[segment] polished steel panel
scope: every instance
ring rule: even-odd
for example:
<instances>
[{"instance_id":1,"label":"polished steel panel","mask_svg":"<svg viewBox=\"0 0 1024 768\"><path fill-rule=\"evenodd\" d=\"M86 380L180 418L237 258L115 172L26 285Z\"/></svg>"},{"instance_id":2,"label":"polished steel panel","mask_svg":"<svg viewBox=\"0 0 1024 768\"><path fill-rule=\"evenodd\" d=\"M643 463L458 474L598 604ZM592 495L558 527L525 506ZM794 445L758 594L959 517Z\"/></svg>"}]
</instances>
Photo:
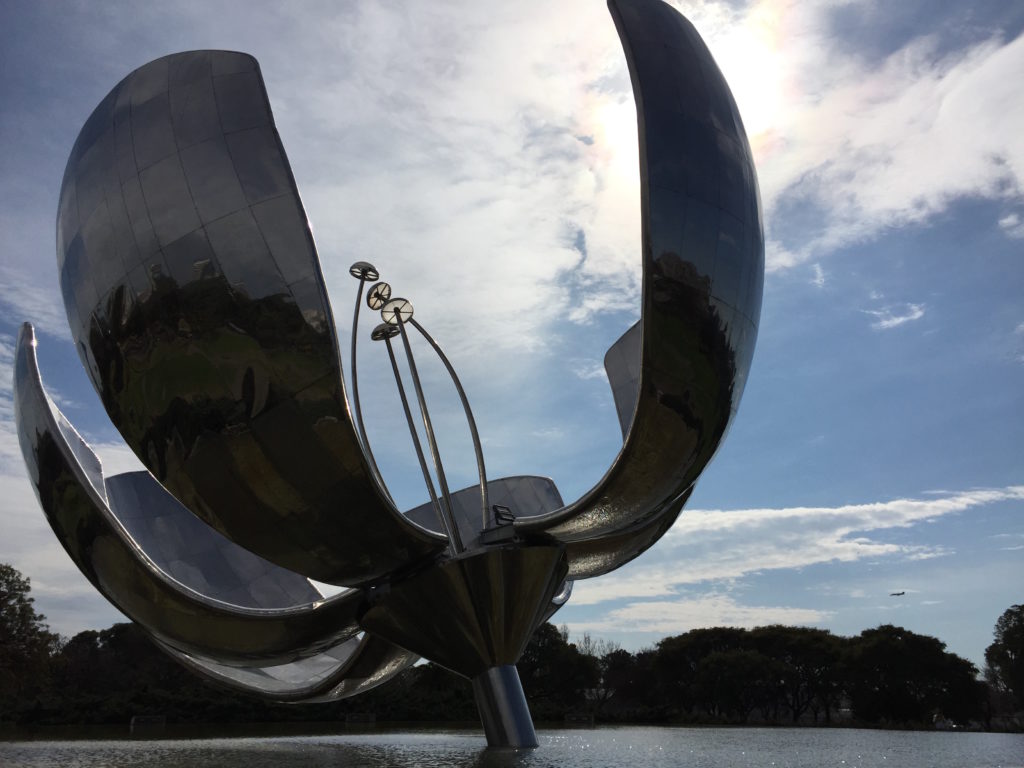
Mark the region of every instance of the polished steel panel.
<instances>
[{"instance_id":1,"label":"polished steel panel","mask_svg":"<svg viewBox=\"0 0 1024 768\"><path fill-rule=\"evenodd\" d=\"M543 531L561 541L573 542L661 527L660 519L675 518L680 497L694 482L713 455L739 402L756 337L764 268L764 247L756 174L740 116L728 88L711 55L690 22L661 0L608 0L624 48L637 105L641 185L641 255L643 274L639 395L622 450L602 480L581 499L559 510L515 522L522 533Z\"/></svg>"},{"instance_id":2,"label":"polished steel panel","mask_svg":"<svg viewBox=\"0 0 1024 768\"><path fill-rule=\"evenodd\" d=\"M346 672L344 678L337 682L333 687L303 701L305 703L329 702L346 698L374 688L386 682L417 662L420 658L411 652L380 638L375 637L367 633L365 647L356 657Z\"/></svg>"},{"instance_id":3,"label":"polished steel panel","mask_svg":"<svg viewBox=\"0 0 1024 768\"><path fill-rule=\"evenodd\" d=\"M278 700L293 701L311 697L333 687L332 678L347 666L353 655L367 638L366 634L359 634L316 655L280 665L228 666L197 654L187 654L157 641L158 647L192 670L226 687Z\"/></svg>"},{"instance_id":4,"label":"polished steel panel","mask_svg":"<svg viewBox=\"0 0 1024 768\"><path fill-rule=\"evenodd\" d=\"M570 581L600 576L618 568L637 557L649 548L671 528L695 487L691 486L659 514L651 517L640 524L614 534L571 541L566 546L566 558L569 566L567 576Z\"/></svg>"},{"instance_id":5,"label":"polished steel panel","mask_svg":"<svg viewBox=\"0 0 1024 768\"><path fill-rule=\"evenodd\" d=\"M278 701L310 703L338 700L367 691L387 681L416 662L419 657L382 639L363 633L317 655L286 664L273 666L231 667L198 655L190 655L158 642L161 648L187 667L223 686Z\"/></svg>"},{"instance_id":6,"label":"polished steel panel","mask_svg":"<svg viewBox=\"0 0 1024 768\"><path fill-rule=\"evenodd\" d=\"M632 422L639 390L641 354L641 326L639 322L632 326L609 348L604 359L604 365L611 388L624 441Z\"/></svg>"},{"instance_id":7,"label":"polished steel panel","mask_svg":"<svg viewBox=\"0 0 1024 768\"><path fill-rule=\"evenodd\" d=\"M281 608L312 603L323 597L305 577L277 566L235 544L197 518L161 487L147 471L115 475L104 480L108 507L135 543L160 570L196 592L232 605L256 608Z\"/></svg>"},{"instance_id":8,"label":"polished steel panel","mask_svg":"<svg viewBox=\"0 0 1024 768\"><path fill-rule=\"evenodd\" d=\"M273 121L256 59L240 53L198 51L165 57L136 70L113 89L88 119L68 159L58 210L58 257L62 289L76 346L111 419L146 466L185 506L233 541L276 564L329 583L362 584L442 550L442 538L405 520L390 503L367 463L347 408L332 316L306 218Z\"/></svg>"},{"instance_id":9,"label":"polished steel panel","mask_svg":"<svg viewBox=\"0 0 1024 768\"><path fill-rule=\"evenodd\" d=\"M15 362L14 401L22 451L38 500L59 541L85 576L117 608L159 640L183 652L203 656L227 665L280 664L317 654L355 635L360 630L356 620L363 593L351 589L334 597L272 609L249 608L232 605L189 588L162 571L131 536L110 507L98 458L46 396L39 376L33 331L27 323L20 331ZM160 487L154 482L144 493L155 497Z\"/></svg>"},{"instance_id":10,"label":"polished steel panel","mask_svg":"<svg viewBox=\"0 0 1024 768\"><path fill-rule=\"evenodd\" d=\"M547 545L493 547L466 552L370 593L370 606L359 620L364 629L412 651L470 679L493 667L515 663L565 580L566 570L564 547Z\"/></svg>"},{"instance_id":11,"label":"polished steel panel","mask_svg":"<svg viewBox=\"0 0 1024 768\"><path fill-rule=\"evenodd\" d=\"M490 503L506 507L515 515L526 515L558 509L563 503L556 486L550 478L531 476L515 476L488 480L487 485ZM468 548L478 546L481 532L479 485L473 485L451 494L453 516L459 528L460 535ZM436 531L442 530L433 506L429 501L406 512L408 517L423 527Z\"/></svg>"}]
</instances>

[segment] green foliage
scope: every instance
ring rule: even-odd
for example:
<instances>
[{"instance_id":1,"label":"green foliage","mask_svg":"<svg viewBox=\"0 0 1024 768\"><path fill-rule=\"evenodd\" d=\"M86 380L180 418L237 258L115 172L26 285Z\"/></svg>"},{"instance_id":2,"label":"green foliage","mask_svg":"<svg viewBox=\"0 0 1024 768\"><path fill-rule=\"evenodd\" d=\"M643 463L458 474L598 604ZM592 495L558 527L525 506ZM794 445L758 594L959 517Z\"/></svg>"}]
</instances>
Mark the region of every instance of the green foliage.
<instances>
[{"instance_id":1,"label":"green foliage","mask_svg":"<svg viewBox=\"0 0 1024 768\"><path fill-rule=\"evenodd\" d=\"M1013 605L1004 612L997 621L994 631L994 641L985 651L986 668L985 673L986 678L998 691L1011 695L1018 708L1024 708L1024 605Z\"/></svg>"},{"instance_id":2,"label":"green foliage","mask_svg":"<svg viewBox=\"0 0 1024 768\"><path fill-rule=\"evenodd\" d=\"M734 649L712 652L699 661L695 674L693 689L696 700L706 713L720 720L736 723L746 723L753 712L758 708L766 719L776 710L781 699L781 681L785 673L784 664L754 650Z\"/></svg>"},{"instance_id":3,"label":"green foliage","mask_svg":"<svg viewBox=\"0 0 1024 768\"><path fill-rule=\"evenodd\" d=\"M51 655L59 646L59 636L50 632L45 622L45 616L36 613L30 595L30 581L10 565L0 563L0 720L5 719L34 699L46 683Z\"/></svg>"},{"instance_id":4,"label":"green foliage","mask_svg":"<svg viewBox=\"0 0 1024 768\"><path fill-rule=\"evenodd\" d=\"M659 642L654 659L656 678L655 697L668 711L678 715L689 713L703 705L702 696L703 690L698 690L697 673L702 660L712 654L746 649L747 644L746 631L741 629L720 627L692 630L682 635L666 638Z\"/></svg>"},{"instance_id":5,"label":"green foliage","mask_svg":"<svg viewBox=\"0 0 1024 768\"><path fill-rule=\"evenodd\" d=\"M826 722L830 722L833 712L839 707L842 691L842 661L844 641L825 630L773 625L752 630L751 637L754 646L760 652L778 663L779 685L778 694L782 704L789 711L792 722L797 722L810 710L815 723L821 713Z\"/></svg>"},{"instance_id":6,"label":"green foliage","mask_svg":"<svg viewBox=\"0 0 1024 768\"><path fill-rule=\"evenodd\" d=\"M886 624L849 639L824 630L776 625L749 630L723 627L693 630L661 641L656 648L633 653L585 634L578 644L569 643L568 631L546 623L536 631L517 666L536 721L560 721L567 713L587 711L602 720L625 722L832 722L842 706L849 704L855 723L928 727L936 714L959 723L988 720L1004 709L1000 697L1020 696L1024 608L1018 605L1007 610L996 625L995 640L986 653L988 685L977 680L974 666L947 651L939 640ZM352 712L373 712L379 721L476 721L478 716L470 682L429 662L406 670L387 684L352 699L317 705L278 705L256 697L218 688L185 670L155 647L136 624L117 624L105 630L81 632L62 645L33 608L28 579L9 566L0 564L0 717L26 723L125 724L133 715L163 715L172 723L335 721Z\"/></svg>"},{"instance_id":7,"label":"green foliage","mask_svg":"<svg viewBox=\"0 0 1024 768\"><path fill-rule=\"evenodd\" d=\"M594 657L582 655L575 645L568 643L568 632L559 630L549 623L545 623L536 631L517 665L518 671L534 717L539 720L552 719L561 719L567 711L584 709L586 705L585 691L598 687L599 677L598 665Z\"/></svg>"},{"instance_id":8,"label":"green foliage","mask_svg":"<svg viewBox=\"0 0 1024 768\"><path fill-rule=\"evenodd\" d=\"M849 692L854 715L863 721L893 725L918 725L928 723L938 714L960 722L982 716L982 691L976 684L976 668L968 661L945 651L945 644L934 638L916 634L900 627L884 625L864 632L853 640L848 658Z\"/></svg>"}]
</instances>

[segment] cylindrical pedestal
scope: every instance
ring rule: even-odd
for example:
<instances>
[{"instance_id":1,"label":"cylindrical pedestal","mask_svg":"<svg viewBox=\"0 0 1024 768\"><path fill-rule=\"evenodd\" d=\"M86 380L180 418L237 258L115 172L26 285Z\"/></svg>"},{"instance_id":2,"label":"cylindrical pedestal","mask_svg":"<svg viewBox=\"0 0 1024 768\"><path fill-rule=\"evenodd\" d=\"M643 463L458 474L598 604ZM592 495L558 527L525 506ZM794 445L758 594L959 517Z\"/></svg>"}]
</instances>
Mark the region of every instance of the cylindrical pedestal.
<instances>
[{"instance_id":1,"label":"cylindrical pedestal","mask_svg":"<svg viewBox=\"0 0 1024 768\"><path fill-rule=\"evenodd\" d=\"M489 748L533 748L539 746L525 696L516 667L512 665L503 665L486 670L472 680L475 698Z\"/></svg>"}]
</instances>

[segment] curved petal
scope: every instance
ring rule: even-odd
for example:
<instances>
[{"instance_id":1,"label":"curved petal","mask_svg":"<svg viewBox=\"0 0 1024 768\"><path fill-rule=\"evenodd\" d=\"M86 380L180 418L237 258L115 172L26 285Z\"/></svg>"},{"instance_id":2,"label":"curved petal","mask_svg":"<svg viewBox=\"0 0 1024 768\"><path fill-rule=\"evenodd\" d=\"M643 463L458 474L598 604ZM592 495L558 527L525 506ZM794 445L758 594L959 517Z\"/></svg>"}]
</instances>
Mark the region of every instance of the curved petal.
<instances>
[{"instance_id":1,"label":"curved petal","mask_svg":"<svg viewBox=\"0 0 1024 768\"><path fill-rule=\"evenodd\" d=\"M586 539L580 539L567 543L566 555L569 566L568 578L577 580L596 577L611 572L639 556L665 534L674 523L693 490L692 485L675 501L664 509L660 514L652 516L642 523L625 530Z\"/></svg>"},{"instance_id":2,"label":"curved petal","mask_svg":"<svg viewBox=\"0 0 1024 768\"><path fill-rule=\"evenodd\" d=\"M88 580L121 611L162 642L187 653L201 654L224 664L279 664L314 655L358 633L357 615L364 595L358 589L307 604L275 609L246 608L225 603L186 587L163 572L130 536L109 507L99 461L62 415L52 407L43 389L36 360L34 333L26 323L19 334L14 381L15 412L22 452L40 504L59 541Z\"/></svg>"},{"instance_id":3,"label":"curved petal","mask_svg":"<svg viewBox=\"0 0 1024 768\"><path fill-rule=\"evenodd\" d=\"M601 482L579 500L551 513L517 521L520 532L543 531L564 542L577 541L627 531L678 513L678 501L711 459L737 407L753 351L760 312L764 262L760 204L754 166L739 114L726 84L703 41L685 18L661 0L608 0L624 48L637 105L640 154L643 286L639 394L622 450Z\"/></svg>"},{"instance_id":4,"label":"curved petal","mask_svg":"<svg viewBox=\"0 0 1024 768\"><path fill-rule=\"evenodd\" d=\"M563 502L558 490L551 478L520 475L488 480L487 485L489 501L494 505L506 506L512 515L516 516L537 511L546 512L560 508ZM458 526L461 539L468 548L473 548L483 543L492 543L510 538L514 532L513 527L501 527L485 532L481 529L490 522L481 519L480 485L472 485L451 494L453 516ZM442 525L432 504L428 502L405 512L411 520L430 530L441 531Z\"/></svg>"},{"instance_id":5,"label":"curved petal","mask_svg":"<svg viewBox=\"0 0 1024 768\"><path fill-rule=\"evenodd\" d=\"M636 322L607 351L604 360L604 367L611 386L624 441L627 437L633 420L639 388L642 334L640 322Z\"/></svg>"},{"instance_id":6,"label":"curved petal","mask_svg":"<svg viewBox=\"0 0 1024 768\"><path fill-rule=\"evenodd\" d=\"M57 234L61 286L76 346L112 421L144 464L188 508L240 545L282 566L330 584L361 584L444 548L444 539L403 519L382 493L359 446L345 397L333 320L306 217L272 117L258 65L250 55L219 51L195 51L161 58L138 69L118 84L89 117L70 155L61 190Z\"/></svg>"},{"instance_id":7,"label":"curved petal","mask_svg":"<svg viewBox=\"0 0 1024 768\"><path fill-rule=\"evenodd\" d=\"M158 643L169 654L190 669L224 686L279 701L310 703L337 700L361 693L385 682L417 661L419 656L365 632L361 637L354 637L318 655L284 665L243 667L231 667L202 656L183 653L171 647Z\"/></svg>"},{"instance_id":8,"label":"curved petal","mask_svg":"<svg viewBox=\"0 0 1024 768\"><path fill-rule=\"evenodd\" d=\"M157 483L150 473L141 470L106 478L103 484L106 491L107 507L136 545L159 570L198 593L222 602L244 607L261 608L282 608L313 603L323 597L305 577L277 566L242 548L202 522ZM58 427L65 420L57 413Z\"/></svg>"}]
</instances>

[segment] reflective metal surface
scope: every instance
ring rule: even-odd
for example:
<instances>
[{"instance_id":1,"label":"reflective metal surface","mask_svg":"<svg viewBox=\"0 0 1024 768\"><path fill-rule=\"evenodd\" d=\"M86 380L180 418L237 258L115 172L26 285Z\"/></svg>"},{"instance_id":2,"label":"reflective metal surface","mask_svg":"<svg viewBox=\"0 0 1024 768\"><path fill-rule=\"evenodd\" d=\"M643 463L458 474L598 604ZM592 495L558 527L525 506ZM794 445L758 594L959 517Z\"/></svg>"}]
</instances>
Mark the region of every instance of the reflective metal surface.
<instances>
[{"instance_id":1,"label":"reflective metal surface","mask_svg":"<svg viewBox=\"0 0 1024 768\"><path fill-rule=\"evenodd\" d=\"M381 310L391 297L392 291L391 287L388 283L380 282L374 285L367 294L366 302L368 307L372 310Z\"/></svg>"},{"instance_id":2,"label":"reflective metal surface","mask_svg":"<svg viewBox=\"0 0 1024 768\"><path fill-rule=\"evenodd\" d=\"M118 84L89 117L71 153L61 190L56 234L61 286L76 346L111 419L150 471L105 478L98 459L41 388L31 326L21 329L15 367L15 407L22 450L42 508L62 545L97 589L183 664L224 685L288 701L328 701L371 689L423 656L472 680L489 744L532 747L537 741L514 666L535 629L570 598L573 580L606 574L645 551L671 526L717 448L740 401L758 330L764 263L760 202L751 154L734 101L706 46L688 21L661 0L608 0L628 62L637 106L641 185L642 319L613 345L604 360L625 442L598 486L567 507L548 478L516 477L487 481L481 442L459 378L438 345L413 317L413 305L378 282L366 292L367 305L382 315L370 338L385 343L431 502L402 514L395 508L372 459L356 391L356 341L365 283L380 279L374 265L356 261L349 272L359 280L351 344L354 414L348 408L333 320L310 232L255 59L244 54L203 50L169 56L141 67ZM450 494L406 327L416 327L437 352L454 382L469 424L481 484ZM440 490L435 491L390 340L401 336ZM325 600L306 578L355 587Z\"/></svg>"},{"instance_id":3,"label":"reflective metal surface","mask_svg":"<svg viewBox=\"0 0 1024 768\"><path fill-rule=\"evenodd\" d=\"M355 305L350 343L350 361L352 392L352 409L355 415L355 421L357 428L357 436L374 478L379 487L386 495L389 501L393 504L393 499L376 463L368 437L363 418L360 402L358 385L357 348L359 320L363 290L367 281L375 281L380 277L377 269L370 263L359 261L350 266L350 274L360 280Z\"/></svg>"},{"instance_id":4,"label":"reflective metal surface","mask_svg":"<svg viewBox=\"0 0 1024 768\"><path fill-rule=\"evenodd\" d=\"M383 323L374 329L372 336L375 340L384 340L406 421L409 427L411 440L430 499L430 505L445 537L450 543L450 550L453 555L457 553L454 541L457 533L451 513L450 504L442 506L429 471L412 415L398 365L390 339L402 333L399 324L392 325ZM395 328L393 332L381 329Z\"/></svg>"},{"instance_id":5,"label":"reflective metal surface","mask_svg":"<svg viewBox=\"0 0 1024 768\"><path fill-rule=\"evenodd\" d=\"M680 498L711 459L739 403L753 351L760 311L764 258L760 203L753 162L738 110L712 56L691 23L661 0L608 0L625 52L637 105L640 155L643 283L639 381L636 404L622 450L603 479L582 498L560 510L515 522L521 532L543 531L567 543L614 535L629 541L629 532L660 527L655 521L675 518ZM605 570L577 564L570 549L570 570L581 577ZM629 400L623 381L612 384ZM620 414L628 408L617 398Z\"/></svg>"},{"instance_id":6,"label":"reflective metal surface","mask_svg":"<svg viewBox=\"0 0 1024 768\"><path fill-rule=\"evenodd\" d=\"M108 508L134 542L159 569L175 580L201 594L233 605L257 608L279 608L312 603L323 597L305 577L274 565L238 546L194 516L158 484L148 472L132 472L104 478Z\"/></svg>"},{"instance_id":7,"label":"reflective metal surface","mask_svg":"<svg viewBox=\"0 0 1024 768\"><path fill-rule=\"evenodd\" d=\"M462 384L450 361L434 338L429 334L421 324L411 317L408 323L418 330L430 345L444 365L455 387L464 411L470 433L477 465L481 500L481 526L487 526L490 519L490 508L485 463L481 442L474 417ZM451 506L452 501L449 497L448 502Z\"/></svg>"},{"instance_id":8,"label":"reflective metal surface","mask_svg":"<svg viewBox=\"0 0 1024 768\"><path fill-rule=\"evenodd\" d=\"M163 650L191 669L226 687L281 701L311 703L338 700L369 690L387 681L416 662L419 657L379 638L363 634L315 656L276 666L231 667L201 656L186 654L159 643Z\"/></svg>"},{"instance_id":9,"label":"reflective metal surface","mask_svg":"<svg viewBox=\"0 0 1024 768\"><path fill-rule=\"evenodd\" d=\"M574 580L597 577L616 569L643 553L671 528L695 487L691 486L661 512L640 523L615 534L571 541L566 545L569 568L567 578Z\"/></svg>"},{"instance_id":10,"label":"reflective metal surface","mask_svg":"<svg viewBox=\"0 0 1024 768\"><path fill-rule=\"evenodd\" d=\"M507 508L515 516L558 509L564 504L553 481L549 478L533 476L514 476L505 478L492 479L487 482L488 495L490 503ZM451 494L453 515L464 543L469 548L479 545L482 527L480 517L480 494L478 485L473 485ZM437 531L441 530L432 506L428 503L416 507L405 513L408 517L424 527Z\"/></svg>"},{"instance_id":11,"label":"reflective metal surface","mask_svg":"<svg viewBox=\"0 0 1024 768\"><path fill-rule=\"evenodd\" d=\"M276 131L258 65L250 55L218 51L198 51L165 57L139 68L117 85L90 116L72 149L61 190L57 239L61 284L76 345L113 422L145 465L183 504L235 542L273 562L325 582L359 585L441 550L444 542L399 516L378 485L362 451L346 405L333 319L304 211Z\"/></svg>"},{"instance_id":12,"label":"reflective metal surface","mask_svg":"<svg viewBox=\"0 0 1024 768\"><path fill-rule=\"evenodd\" d=\"M359 619L367 631L389 640L468 678L472 678L493 667L515 663L565 580L566 570L563 546L502 546L467 552L370 593L370 608Z\"/></svg>"},{"instance_id":13,"label":"reflective metal surface","mask_svg":"<svg viewBox=\"0 0 1024 768\"><path fill-rule=\"evenodd\" d=\"M334 597L311 602L300 599L277 608L238 607L192 589L165 573L123 526L111 506L119 497L107 498L99 461L59 411L48 400L39 378L32 328L26 324L20 331L15 363L14 397L21 449L40 504L58 539L84 575L116 607L164 643L185 652L205 656L224 664L285 663L320 653L355 635L360 629L356 621L362 592L353 589ZM154 480L148 488L135 477L130 482L151 499L165 493ZM154 552L159 559L181 553L172 546L168 553ZM253 587L259 576L247 587L254 598L262 593ZM169 501L157 505L171 506Z\"/></svg>"},{"instance_id":14,"label":"reflective metal surface","mask_svg":"<svg viewBox=\"0 0 1024 768\"><path fill-rule=\"evenodd\" d=\"M641 352L641 325L638 321L609 348L604 359L605 370L611 386L624 441L631 425L639 391Z\"/></svg>"},{"instance_id":15,"label":"reflective metal surface","mask_svg":"<svg viewBox=\"0 0 1024 768\"><path fill-rule=\"evenodd\" d=\"M453 556L465 550L453 513L451 496L431 419L406 328L406 323L412 320L412 308L410 303L402 299L393 299L380 311L385 322L397 324L406 355L406 361L414 386L425 432L439 487L441 491L440 507L445 520ZM398 372L392 355L393 368L397 378ZM409 419L410 430L415 431L412 420ZM391 349L390 342L386 341L390 353Z\"/></svg>"},{"instance_id":16,"label":"reflective metal surface","mask_svg":"<svg viewBox=\"0 0 1024 768\"><path fill-rule=\"evenodd\" d=\"M536 735L517 669L514 665L505 665L487 670L473 679L473 690L488 743L515 748L532 748L538 745Z\"/></svg>"}]
</instances>

